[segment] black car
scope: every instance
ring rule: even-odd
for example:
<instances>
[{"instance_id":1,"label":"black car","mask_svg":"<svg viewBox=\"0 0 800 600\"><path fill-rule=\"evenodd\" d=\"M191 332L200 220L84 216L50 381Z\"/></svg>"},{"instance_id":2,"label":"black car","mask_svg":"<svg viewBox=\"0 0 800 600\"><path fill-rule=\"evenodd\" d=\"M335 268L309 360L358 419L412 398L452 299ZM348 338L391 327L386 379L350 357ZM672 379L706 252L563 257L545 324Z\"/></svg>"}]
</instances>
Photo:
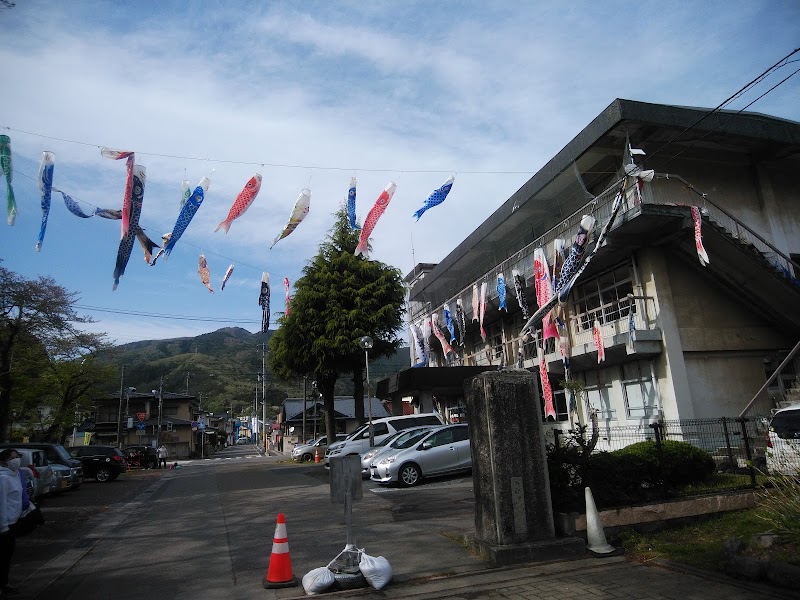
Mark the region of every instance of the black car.
<instances>
[{"instance_id":1,"label":"black car","mask_svg":"<svg viewBox=\"0 0 800 600\"><path fill-rule=\"evenodd\" d=\"M118 448L109 446L89 445L70 448L70 454L81 461L85 477L93 477L100 482L107 482L114 481L119 475L127 471L127 463L122 453Z\"/></svg>"},{"instance_id":2,"label":"black car","mask_svg":"<svg viewBox=\"0 0 800 600\"><path fill-rule=\"evenodd\" d=\"M134 445L132 446L126 446L123 451L127 462L130 468L145 468L143 469L156 468L158 465L157 449L151 446L143 445Z\"/></svg>"},{"instance_id":3,"label":"black car","mask_svg":"<svg viewBox=\"0 0 800 600\"><path fill-rule=\"evenodd\" d=\"M0 449L7 448L23 448L44 450L50 464L58 464L66 466L70 469L70 489L77 489L84 480L83 469L81 461L72 457L63 445L59 444L44 442L31 442L27 443L6 443L0 444Z\"/></svg>"}]
</instances>

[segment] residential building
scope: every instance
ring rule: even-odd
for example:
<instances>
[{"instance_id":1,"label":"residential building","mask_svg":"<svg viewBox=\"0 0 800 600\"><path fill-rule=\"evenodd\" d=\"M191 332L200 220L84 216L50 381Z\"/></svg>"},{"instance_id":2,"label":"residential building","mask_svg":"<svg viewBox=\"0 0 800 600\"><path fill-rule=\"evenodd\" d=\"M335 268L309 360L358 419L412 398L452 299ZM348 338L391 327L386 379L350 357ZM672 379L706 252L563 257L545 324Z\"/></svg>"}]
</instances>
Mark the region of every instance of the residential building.
<instances>
[{"instance_id":1,"label":"residential building","mask_svg":"<svg viewBox=\"0 0 800 600\"><path fill-rule=\"evenodd\" d=\"M755 113L671 106L616 99L439 264L419 264L409 276L408 320L422 331L425 320L448 304L454 319L460 304L466 323L463 346L456 341L453 354L445 356L435 335L426 336L431 351L426 366L452 381L448 389L432 394L432 386L396 385L388 395L389 379L378 382L378 396L394 400L417 394L424 410L456 408L464 402L459 383L474 375L469 368L524 368L539 373L541 360L554 394L554 415L546 411L543 396L532 400L551 427L568 428L576 418L585 423L594 409L601 426L646 426L656 420L680 420L768 413L791 386L800 363L793 355L769 385L765 385L800 339L800 201L800 123ZM621 205L604 242L559 306L564 326L558 339L522 335L524 302L532 313L537 309L533 254L542 248L552 279L555 260L554 242L562 239L569 253L584 214L597 220L585 252L591 253L600 231L607 225L622 182ZM570 412L561 349L569 356L569 377L583 385L586 397ZM484 284L487 290L482 337L478 307L473 299ZM501 310L497 281L501 273L506 283L505 310ZM421 362L411 338L412 364ZM522 285L522 300L515 291L515 274Z\"/></svg>"},{"instance_id":2,"label":"residential building","mask_svg":"<svg viewBox=\"0 0 800 600\"><path fill-rule=\"evenodd\" d=\"M89 443L118 446L118 441L122 447L130 445L158 445L162 443L167 447L170 458L181 459L209 454L216 444L216 440L206 439L204 447L201 443L203 436L216 436L215 430L198 427L204 415L200 410L197 397L178 393L163 392L160 399L157 391L148 394L129 390L123 393L103 396L95 400L96 410L93 421L84 422L83 431L79 431L76 438L86 443L85 433L91 434Z\"/></svg>"}]
</instances>

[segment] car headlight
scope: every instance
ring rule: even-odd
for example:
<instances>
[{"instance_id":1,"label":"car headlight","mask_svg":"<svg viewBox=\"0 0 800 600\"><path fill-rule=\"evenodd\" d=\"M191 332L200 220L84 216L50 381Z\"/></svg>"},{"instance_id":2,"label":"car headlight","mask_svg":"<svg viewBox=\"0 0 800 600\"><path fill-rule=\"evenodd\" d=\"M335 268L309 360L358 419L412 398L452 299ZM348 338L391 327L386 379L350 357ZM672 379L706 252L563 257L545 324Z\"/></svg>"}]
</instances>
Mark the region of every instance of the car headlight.
<instances>
[{"instance_id":1,"label":"car headlight","mask_svg":"<svg viewBox=\"0 0 800 600\"><path fill-rule=\"evenodd\" d=\"M369 451L363 455L362 460L366 460L370 459L377 454L378 450L373 450Z\"/></svg>"},{"instance_id":2,"label":"car headlight","mask_svg":"<svg viewBox=\"0 0 800 600\"><path fill-rule=\"evenodd\" d=\"M390 464L396 461L397 456L396 455L392 455L385 458L380 461L380 464Z\"/></svg>"}]
</instances>

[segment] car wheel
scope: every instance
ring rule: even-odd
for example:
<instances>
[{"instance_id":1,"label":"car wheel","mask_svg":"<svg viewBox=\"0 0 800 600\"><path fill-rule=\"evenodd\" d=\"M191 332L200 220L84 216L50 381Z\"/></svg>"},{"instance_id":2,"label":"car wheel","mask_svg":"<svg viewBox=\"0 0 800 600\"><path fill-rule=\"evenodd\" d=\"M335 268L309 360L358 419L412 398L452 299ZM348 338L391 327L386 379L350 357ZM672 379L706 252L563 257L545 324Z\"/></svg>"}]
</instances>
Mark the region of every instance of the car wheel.
<instances>
[{"instance_id":1,"label":"car wheel","mask_svg":"<svg viewBox=\"0 0 800 600\"><path fill-rule=\"evenodd\" d=\"M418 466L410 462L409 464L403 465L399 471L398 476L398 481L402 486L409 487L416 485L421 481L422 475Z\"/></svg>"},{"instance_id":2,"label":"car wheel","mask_svg":"<svg viewBox=\"0 0 800 600\"><path fill-rule=\"evenodd\" d=\"M96 473L95 477L98 482L108 482L112 480L112 475L110 469L106 467L100 467Z\"/></svg>"},{"instance_id":3,"label":"car wheel","mask_svg":"<svg viewBox=\"0 0 800 600\"><path fill-rule=\"evenodd\" d=\"M302 455L301 460L303 462L311 462L313 458L313 457L310 453L306 453Z\"/></svg>"}]
</instances>

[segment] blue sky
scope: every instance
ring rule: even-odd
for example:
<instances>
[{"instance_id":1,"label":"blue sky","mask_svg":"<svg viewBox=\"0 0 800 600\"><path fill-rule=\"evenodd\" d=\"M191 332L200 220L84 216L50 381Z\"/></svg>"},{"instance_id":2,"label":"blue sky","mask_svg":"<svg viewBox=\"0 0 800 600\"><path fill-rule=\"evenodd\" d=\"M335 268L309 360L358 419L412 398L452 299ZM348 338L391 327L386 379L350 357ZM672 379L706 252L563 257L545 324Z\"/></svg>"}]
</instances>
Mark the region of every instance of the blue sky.
<instances>
[{"instance_id":1,"label":"blue sky","mask_svg":"<svg viewBox=\"0 0 800 600\"><path fill-rule=\"evenodd\" d=\"M795 1L709 2L314 2L56 2L18 0L14 9L0 11L0 132L11 136L18 215L15 226L0 225L0 255L4 266L29 277L46 274L80 295L81 311L98 321L91 327L119 343L197 334L232 325L258 331L261 313L257 301L262 270L270 272L273 321L284 306L283 277L295 281L332 224L332 215L346 196L350 176L358 177L358 217L362 221L387 182L396 181L398 190L372 234L373 257L408 273L416 262L439 262L615 98L713 108L799 45L800 4ZM100 157L100 146L134 151L147 173L141 224L155 241L174 227L185 177L194 185L214 171L204 203L168 260L148 267L137 243L117 291L111 289L119 239L119 222L74 217L55 193L42 252L34 252L41 216L36 178L42 150L55 152L54 186L79 200L83 208L120 208L125 177L124 162ZM748 109L800 122L800 73ZM248 179L258 171L264 179L255 204L224 233L213 232ZM287 221L299 192L307 186L312 192L310 214L295 232L268 249ZM456 179L448 199L415 222L411 215L451 173ZM728 107L739 110L797 68L793 62ZM196 265L201 252L208 258L214 295L200 283ZM231 262L236 268L224 291L218 290L222 276Z\"/></svg>"}]
</instances>

